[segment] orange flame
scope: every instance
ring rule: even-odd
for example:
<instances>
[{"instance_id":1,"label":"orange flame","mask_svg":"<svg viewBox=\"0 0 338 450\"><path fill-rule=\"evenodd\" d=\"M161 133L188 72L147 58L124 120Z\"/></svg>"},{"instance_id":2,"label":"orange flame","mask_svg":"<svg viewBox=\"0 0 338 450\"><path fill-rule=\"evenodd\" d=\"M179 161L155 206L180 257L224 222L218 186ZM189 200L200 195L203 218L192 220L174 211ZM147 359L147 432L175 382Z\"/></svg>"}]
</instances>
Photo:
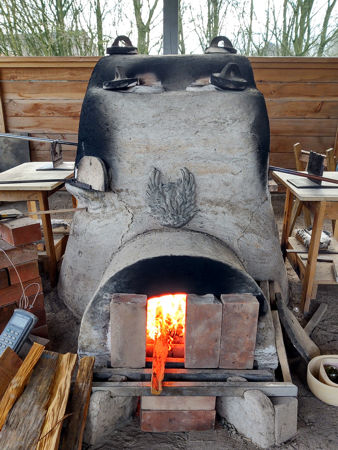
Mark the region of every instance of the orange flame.
<instances>
[{"instance_id":1,"label":"orange flame","mask_svg":"<svg viewBox=\"0 0 338 450\"><path fill-rule=\"evenodd\" d=\"M160 335L163 331L165 329L169 331L170 341L171 345L174 341L175 337L183 337L185 328L185 320L186 302L187 294L168 294L157 297L149 298L147 304L147 338L153 340Z\"/></svg>"}]
</instances>

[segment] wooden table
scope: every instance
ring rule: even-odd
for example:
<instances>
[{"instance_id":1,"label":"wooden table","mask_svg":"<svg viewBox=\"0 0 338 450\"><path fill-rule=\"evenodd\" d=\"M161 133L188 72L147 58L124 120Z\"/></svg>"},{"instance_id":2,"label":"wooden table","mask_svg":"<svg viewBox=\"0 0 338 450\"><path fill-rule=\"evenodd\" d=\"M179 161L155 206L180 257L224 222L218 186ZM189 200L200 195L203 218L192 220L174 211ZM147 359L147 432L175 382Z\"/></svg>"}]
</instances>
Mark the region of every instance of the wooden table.
<instances>
[{"instance_id":1,"label":"wooden table","mask_svg":"<svg viewBox=\"0 0 338 450\"><path fill-rule=\"evenodd\" d=\"M4 172L0 173L0 182L7 181L16 181L16 183L10 184L0 184L0 201L12 202L19 201L27 201L28 211L36 211L36 202L38 202L40 211L50 210L48 201L48 197L64 186L64 181L69 178L73 177L73 173L74 163L69 163L69 170L57 170L37 171L36 169L47 164L47 162L28 162L15 167ZM53 235L50 214L43 214L41 217L45 243L49 266L50 281L53 286L56 284L56 275L57 265ZM21 183L19 182L28 180L37 180L29 183ZM45 182L38 181L40 180L48 180ZM48 181L50 180L58 180L56 181Z\"/></svg>"},{"instance_id":2,"label":"wooden table","mask_svg":"<svg viewBox=\"0 0 338 450\"><path fill-rule=\"evenodd\" d=\"M283 228L281 242L281 246L284 257L287 257L302 280L302 288L301 307L304 312L309 312L310 300L316 297L318 284L337 284L332 269L332 263L326 262L317 262L321 235L323 228L323 223L325 219L329 219L334 220L338 219L338 184L336 188L297 188L287 180L297 178L297 176L278 172L272 172L273 178L278 182L283 184L286 188L286 196L284 210ZM299 209L304 204L314 215L310 245L308 249L291 236L295 223L297 217L297 213L292 216L293 204L295 199L300 200ZM338 255L320 255L321 258L329 260L332 259L333 263L338 263ZM338 172L324 172L323 176L338 180ZM333 239L329 249L338 253L338 243ZM333 185L323 181L323 186ZM288 249L297 252L287 252ZM298 179L304 179L299 176Z\"/></svg>"}]
</instances>

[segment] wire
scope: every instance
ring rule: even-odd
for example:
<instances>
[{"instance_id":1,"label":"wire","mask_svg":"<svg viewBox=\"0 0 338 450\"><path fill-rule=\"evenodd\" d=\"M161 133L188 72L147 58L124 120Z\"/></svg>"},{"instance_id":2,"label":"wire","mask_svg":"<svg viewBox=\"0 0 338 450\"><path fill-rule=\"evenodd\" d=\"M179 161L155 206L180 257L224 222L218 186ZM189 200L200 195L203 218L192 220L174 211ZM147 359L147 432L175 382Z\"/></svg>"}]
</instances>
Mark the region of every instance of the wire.
<instances>
[{"instance_id":1,"label":"wire","mask_svg":"<svg viewBox=\"0 0 338 450\"><path fill-rule=\"evenodd\" d=\"M40 291L40 284L36 282L31 283L24 287L21 278L17 269L15 265L11 259L6 252L6 251L1 248L0 247L0 251L2 251L6 257L13 268L19 280L20 285L22 290L22 292L21 296L19 300L19 308L26 309L32 309L38 296L42 291ZM36 285L37 287L37 291L33 300L31 304L29 304L28 296L26 295L26 291L29 287L33 286Z\"/></svg>"}]
</instances>

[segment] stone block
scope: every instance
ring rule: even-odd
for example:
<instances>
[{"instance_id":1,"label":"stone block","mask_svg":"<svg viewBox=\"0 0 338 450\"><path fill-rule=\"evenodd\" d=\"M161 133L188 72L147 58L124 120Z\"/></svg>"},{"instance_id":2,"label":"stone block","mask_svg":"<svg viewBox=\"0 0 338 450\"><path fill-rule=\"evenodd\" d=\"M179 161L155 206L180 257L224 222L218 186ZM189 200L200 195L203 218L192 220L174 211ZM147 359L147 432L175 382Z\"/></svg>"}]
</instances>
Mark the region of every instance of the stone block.
<instances>
[{"instance_id":1,"label":"stone block","mask_svg":"<svg viewBox=\"0 0 338 450\"><path fill-rule=\"evenodd\" d=\"M223 306L222 329L220 352L220 362L219 367L230 369L252 369L253 367L255 345L256 343L257 326L259 307L259 303L253 294L230 294L226 295L222 294L221 299Z\"/></svg>"},{"instance_id":2,"label":"stone block","mask_svg":"<svg viewBox=\"0 0 338 450\"><path fill-rule=\"evenodd\" d=\"M10 258L14 265L21 264L30 261L37 260L38 258L36 246L35 244L28 244L24 246L18 247L13 246L4 241L5 240L0 239L0 249L5 251L5 252ZM1 250L0 253L0 268L4 268L11 267L11 263L6 256Z\"/></svg>"},{"instance_id":3,"label":"stone block","mask_svg":"<svg viewBox=\"0 0 338 450\"><path fill-rule=\"evenodd\" d=\"M187 299L186 316L185 345L185 368L217 368L219 365L221 332L222 312L222 304L212 294L202 296L192 295L188 295Z\"/></svg>"},{"instance_id":4,"label":"stone block","mask_svg":"<svg viewBox=\"0 0 338 450\"><path fill-rule=\"evenodd\" d=\"M235 427L239 433L252 440L257 445L263 448L269 448L275 444L275 412L274 407L270 399L259 390L251 390L245 392L243 397L218 397L216 404L217 413Z\"/></svg>"},{"instance_id":5,"label":"stone block","mask_svg":"<svg viewBox=\"0 0 338 450\"><path fill-rule=\"evenodd\" d=\"M164 397L158 396L141 396L141 410L183 410L187 411L198 410L215 410L216 397L208 396L168 396Z\"/></svg>"},{"instance_id":6,"label":"stone block","mask_svg":"<svg viewBox=\"0 0 338 450\"><path fill-rule=\"evenodd\" d=\"M216 411L214 410L204 410L184 411L180 410L176 411L161 411L141 410L141 430L148 432L179 432L203 430L209 430L214 428Z\"/></svg>"},{"instance_id":7,"label":"stone block","mask_svg":"<svg viewBox=\"0 0 338 450\"><path fill-rule=\"evenodd\" d=\"M145 367L146 353L146 316L147 298L145 295L127 294L113 294L110 306L111 338L111 367L118 367L140 368Z\"/></svg>"},{"instance_id":8,"label":"stone block","mask_svg":"<svg viewBox=\"0 0 338 450\"><path fill-rule=\"evenodd\" d=\"M16 264L16 269L19 274L20 278L22 282L30 280L35 278L39 276L39 271L38 262L36 261L31 261L23 264L17 265ZM19 283L18 275L12 266L11 265L8 269L10 281L10 285Z\"/></svg>"},{"instance_id":9,"label":"stone block","mask_svg":"<svg viewBox=\"0 0 338 450\"><path fill-rule=\"evenodd\" d=\"M271 401L273 405L275 413L275 444L279 445L295 436L297 432L297 424L298 402L297 398L293 397L272 397Z\"/></svg>"},{"instance_id":10,"label":"stone block","mask_svg":"<svg viewBox=\"0 0 338 450\"><path fill-rule=\"evenodd\" d=\"M41 240L42 236L39 222L30 218L22 218L10 220L0 223L0 238L4 240L8 243L15 246L27 244L35 242Z\"/></svg>"},{"instance_id":11,"label":"stone block","mask_svg":"<svg viewBox=\"0 0 338 450\"><path fill-rule=\"evenodd\" d=\"M124 425L132 416L135 413L138 401L138 397L112 397L109 391L97 391L92 393L89 406L85 430L83 439L86 444L93 445L105 443L110 434L116 429Z\"/></svg>"}]
</instances>

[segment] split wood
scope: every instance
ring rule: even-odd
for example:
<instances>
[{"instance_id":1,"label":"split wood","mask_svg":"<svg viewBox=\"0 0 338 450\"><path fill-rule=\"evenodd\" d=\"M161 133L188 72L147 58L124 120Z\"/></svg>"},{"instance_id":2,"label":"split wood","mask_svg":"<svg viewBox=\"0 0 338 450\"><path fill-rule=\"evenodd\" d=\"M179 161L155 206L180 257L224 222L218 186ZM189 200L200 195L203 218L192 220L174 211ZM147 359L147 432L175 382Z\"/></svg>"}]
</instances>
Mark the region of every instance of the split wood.
<instances>
[{"instance_id":1,"label":"split wood","mask_svg":"<svg viewBox=\"0 0 338 450\"><path fill-rule=\"evenodd\" d=\"M165 369L165 363L168 355L169 347L169 331L166 327L162 327L162 331L160 335L155 337L154 347L153 352L152 375L151 384L151 393L157 395L161 394L162 390L162 382L164 377Z\"/></svg>"}]
</instances>

